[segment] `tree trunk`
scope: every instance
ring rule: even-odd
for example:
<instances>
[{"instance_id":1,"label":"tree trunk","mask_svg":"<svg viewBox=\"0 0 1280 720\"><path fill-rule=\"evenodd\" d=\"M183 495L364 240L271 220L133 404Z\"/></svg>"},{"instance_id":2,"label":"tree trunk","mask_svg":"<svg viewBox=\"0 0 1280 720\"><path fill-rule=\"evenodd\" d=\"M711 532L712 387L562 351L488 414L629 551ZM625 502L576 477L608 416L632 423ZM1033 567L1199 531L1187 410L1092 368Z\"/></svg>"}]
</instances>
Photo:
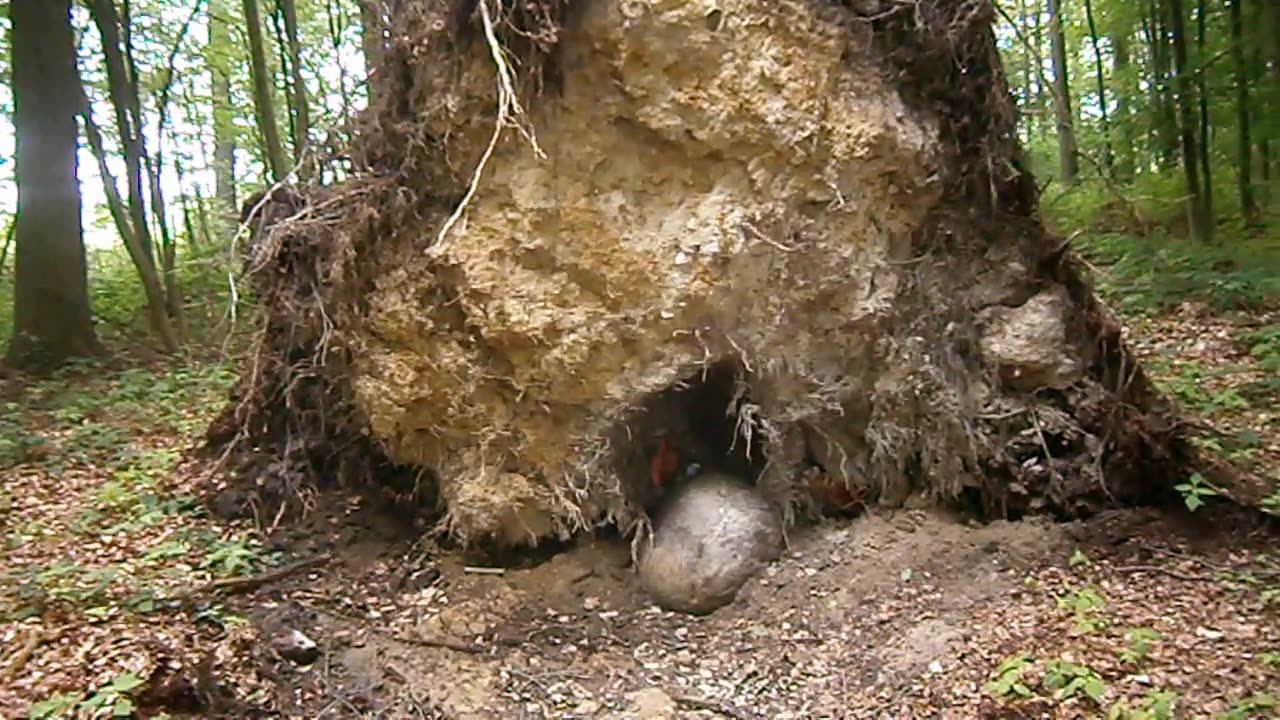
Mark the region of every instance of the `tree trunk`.
<instances>
[{"instance_id":1,"label":"tree trunk","mask_svg":"<svg viewBox=\"0 0 1280 720\"><path fill-rule=\"evenodd\" d=\"M214 143L213 164L215 180L215 218L220 226L230 226L238 216L235 179L236 135L234 123L235 111L231 95L231 82L234 52L229 14L231 8L227 0L210 0L209 13L209 39L206 59L210 69L211 96Z\"/></svg>"},{"instance_id":2,"label":"tree trunk","mask_svg":"<svg viewBox=\"0 0 1280 720\"><path fill-rule=\"evenodd\" d=\"M176 58L197 15L201 11L202 0L195 1L169 52L162 72L163 78L156 102L158 113L155 156L149 172L152 207L161 241L161 263L163 275L167 313L177 338L181 341L185 336L185 320L183 310L183 299L176 268L177 238L170 227L166 201L160 177L164 164L164 139L170 134L169 115L172 88L175 75Z\"/></svg>"},{"instance_id":3,"label":"tree trunk","mask_svg":"<svg viewBox=\"0 0 1280 720\"><path fill-rule=\"evenodd\" d=\"M1242 0L1227 0L1229 7L1237 107L1238 154L1237 159L1237 182L1243 219L1247 226L1255 226L1259 220L1259 210L1254 197L1252 185L1253 143L1250 125L1251 106L1249 84L1249 69L1245 54L1243 25Z\"/></svg>"},{"instance_id":4,"label":"tree trunk","mask_svg":"<svg viewBox=\"0 0 1280 720\"><path fill-rule=\"evenodd\" d=\"M1111 37L1115 68L1116 100L1115 127L1118 128L1119 140L1116 169L1118 177L1125 181L1131 181L1135 175L1136 161L1136 140L1134 132L1134 120L1130 107L1132 84L1129 77L1131 66L1128 29L1114 33Z\"/></svg>"},{"instance_id":5,"label":"tree trunk","mask_svg":"<svg viewBox=\"0 0 1280 720\"><path fill-rule=\"evenodd\" d=\"M366 84L370 107L375 104L375 84L372 78L374 71L381 65L383 56L385 52L384 37L384 26L381 13L381 0L357 0L360 9L362 45L366 70Z\"/></svg>"},{"instance_id":6,"label":"tree trunk","mask_svg":"<svg viewBox=\"0 0 1280 720\"><path fill-rule=\"evenodd\" d=\"M1214 205L1214 197L1212 163L1212 134L1211 119L1208 107L1208 86L1206 78L1208 73L1206 47L1206 33L1207 17L1205 0L1199 0L1197 8L1197 53L1200 65L1197 75L1197 96L1199 112L1199 133L1198 152L1203 181L1202 200L1205 223L1205 240L1211 242L1214 238L1216 227L1216 217Z\"/></svg>"},{"instance_id":7,"label":"tree trunk","mask_svg":"<svg viewBox=\"0 0 1280 720\"><path fill-rule=\"evenodd\" d=\"M344 43L343 32L347 26L342 5L338 0L326 0L326 16L334 57L341 57ZM348 76L346 64L338 61L338 88L341 104L343 121L346 122L355 116L348 87ZM346 137L344 132L344 140L350 140Z\"/></svg>"},{"instance_id":8,"label":"tree trunk","mask_svg":"<svg viewBox=\"0 0 1280 720\"><path fill-rule=\"evenodd\" d=\"M171 352L177 348L177 341L169 322L165 291L155 264L154 256L148 254L137 235L126 200L121 197L109 164L101 133L93 119L90 105L86 98L82 111L86 140L97 163L107 201L109 211L132 262L138 270L146 299L149 322L165 349Z\"/></svg>"},{"instance_id":9,"label":"tree trunk","mask_svg":"<svg viewBox=\"0 0 1280 720\"><path fill-rule=\"evenodd\" d=\"M289 171L277 123L270 74L266 59L265 42L257 0L243 0L248 47L250 53L255 113L271 181L279 182L285 178Z\"/></svg>"},{"instance_id":10,"label":"tree trunk","mask_svg":"<svg viewBox=\"0 0 1280 720\"><path fill-rule=\"evenodd\" d=\"M295 0L278 0L284 20L290 69L292 75L290 104L293 117L293 146L295 163L300 163L308 145L308 138L310 131L310 122L307 93L302 68L302 51L298 31L297 11Z\"/></svg>"},{"instance_id":11,"label":"tree trunk","mask_svg":"<svg viewBox=\"0 0 1280 720\"><path fill-rule=\"evenodd\" d=\"M1024 143L1030 144L1034 134L1033 72L1033 61L1031 49L1023 46L1021 56L1022 66L1021 71L1020 104L1021 116L1020 127L1024 132ZM1028 15L1026 11L1025 0L1017 0L1016 7L1016 13L1013 17L1014 30L1021 34L1020 26L1026 23Z\"/></svg>"},{"instance_id":12,"label":"tree trunk","mask_svg":"<svg viewBox=\"0 0 1280 720\"><path fill-rule=\"evenodd\" d=\"M122 224L120 218L116 218L117 226L135 264L147 293L148 313L152 330L166 352L175 352L179 345L179 337L169 313L170 304L163 288L156 260L144 189L144 175L149 169L153 175L157 171L149 166L141 123L141 101L137 95L138 81L130 69L134 64L126 42L122 49L122 25L113 0L92 0L91 13L101 36L107 69L109 92L124 153L128 191L127 222ZM104 185L115 185L114 176L100 156L99 163ZM82 113L87 126L94 125L87 101Z\"/></svg>"},{"instance_id":13,"label":"tree trunk","mask_svg":"<svg viewBox=\"0 0 1280 720\"><path fill-rule=\"evenodd\" d=\"M108 79L108 91L115 115L117 132L124 153L129 210L136 237L148 255L153 253L153 243L148 222L144 192L143 169L144 157L142 128L137 126L141 116L140 111L135 109L139 102L133 91L135 84L131 77L127 60L121 45L121 26L114 0L91 0L90 9L102 40Z\"/></svg>"},{"instance_id":14,"label":"tree trunk","mask_svg":"<svg viewBox=\"0 0 1280 720\"><path fill-rule=\"evenodd\" d=\"M1182 162L1184 173L1187 197L1186 203L1191 236L1198 242L1208 242L1211 238L1205 211L1198 167L1199 159L1195 134L1196 127L1192 105L1193 101L1193 86L1187 68L1187 54L1185 32L1185 18L1182 0L1168 0L1170 12L1170 26L1174 60L1174 77L1177 89L1177 99Z\"/></svg>"},{"instance_id":15,"label":"tree trunk","mask_svg":"<svg viewBox=\"0 0 1280 720\"><path fill-rule=\"evenodd\" d=\"M1280 4L1272 0L1262 0L1264 8L1269 12L1266 25L1265 36L1271 40L1272 58L1271 64L1272 70L1272 76L1278 89L1280 89Z\"/></svg>"},{"instance_id":16,"label":"tree trunk","mask_svg":"<svg viewBox=\"0 0 1280 720\"><path fill-rule=\"evenodd\" d=\"M78 130L76 120L81 97L69 0L13 0L9 3L14 132L16 136L17 213L14 228L15 255L13 332L4 361L14 368L46 372L72 358L96 355L103 351L95 333L89 304L86 255L81 222L81 196L77 173Z\"/></svg>"},{"instance_id":17,"label":"tree trunk","mask_svg":"<svg viewBox=\"0 0 1280 720\"><path fill-rule=\"evenodd\" d=\"M1151 55L1150 72L1150 85L1155 116L1152 122L1154 144L1153 149L1162 170L1171 167L1178 151L1179 134L1178 130L1177 101L1173 87L1174 81L1171 61L1169 57L1169 15L1167 7L1159 0L1151 0L1149 5L1148 40Z\"/></svg>"},{"instance_id":18,"label":"tree trunk","mask_svg":"<svg viewBox=\"0 0 1280 720\"><path fill-rule=\"evenodd\" d=\"M3 276L7 267L7 263L10 251L13 243L16 226L16 218L10 217L6 227L3 243L0 247L0 276Z\"/></svg>"},{"instance_id":19,"label":"tree trunk","mask_svg":"<svg viewBox=\"0 0 1280 720\"><path fill-rule=\"evenodd\" d=\"M1271 146L1275 139L1277 125L1272 120L1268 98L1280 97L1280 92L1267 92L1267 79L1269 75L1267 56L1261 38L1266 28L1270 0L1255 0L1251 22L1255 30L1251 56L1252 71L1251 78L1257 91L1252 94L1254 101L1251 111L1254 122L1250 125L1255 131L1256 152L1262 204L1269 204L1273 196L1270 186L1271 176ZM1280 79L1280 63L1276 63L1274 77Z\"/></svg>"},{"instance_id":20,"label":"tree trunk","mask_svg":"<svg viewBox=\"0 0 1280 720\"><path fill-rule=\"evenodd\" d=\"M1052 48L1052 64L1054 75L1053 95L1058 138L1059 164L1063 182L1069 186L1075 183L1079 170L1078 147L1074 130L1074 121L1068 77L1068 65L1066 45L1061 15L1061 0L1048 0L1049 26Z\"/></svg>"},{"instance_id":21,"label":"tree trunk","mask_svg":"<svg viewBox=\"0 0 1280 720\"><path fill-rule=\"evenodd\" d=\"M1036 86L1036 105L1041 114L1039 128L1043 129L1049 127L1048 118L1050 110L1049 94L1051 90L1043 83L1044 71L1042 64L1044 41L1043 9L1039 4L1038 0L1032 0L1033 7L1035 5L1033 32L1031 41L1037 63L1036 72L1037 79Z\"/></svg>"},{"instance_id":22,"label":"tree trunk","mask_svg":"<svg viewBox=\"0 0 1280 720\"><path fill-rule=\"evenodd\" d=\"M1111 125L1107 99L1105 74L1101 48L1093 12L1092 0L1085 0L1086 17L1090 35L1095 63L1096 82L1103 140L1103 168L1109 177L1114 176L1114 164L1111 137Z\"/></svg>"}]
</instances>

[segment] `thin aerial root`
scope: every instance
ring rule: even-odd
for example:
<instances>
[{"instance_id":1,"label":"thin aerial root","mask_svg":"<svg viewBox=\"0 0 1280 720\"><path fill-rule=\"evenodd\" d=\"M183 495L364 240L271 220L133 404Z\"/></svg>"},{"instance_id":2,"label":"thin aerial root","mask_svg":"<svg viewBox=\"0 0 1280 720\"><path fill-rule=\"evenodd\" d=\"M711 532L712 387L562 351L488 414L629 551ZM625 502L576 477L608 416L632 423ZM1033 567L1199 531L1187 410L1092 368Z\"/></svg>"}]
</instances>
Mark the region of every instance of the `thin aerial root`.
<instances>
[{"instance_id":1,"label":"thin aerial root","mask_svg":"<svg viewBox=\"0 0 1280 720\"><path fill-rule=\"evenodd\" d=\"M489 6L491 0L480 0L478 5L483 23L485 40L496 69L497 103L497 115L490 139L476 166L464 196L441 227L433 246L427 252L436 255L443 252L447 235L460 220L474 197L483 174L508 123L512 123L530 143L539 158L545 158L531 126L526 129L520 123L518 119L526 113L519 102L515 87L514 75L502 47L497 38Z\"/></svg>"}]
</instances>

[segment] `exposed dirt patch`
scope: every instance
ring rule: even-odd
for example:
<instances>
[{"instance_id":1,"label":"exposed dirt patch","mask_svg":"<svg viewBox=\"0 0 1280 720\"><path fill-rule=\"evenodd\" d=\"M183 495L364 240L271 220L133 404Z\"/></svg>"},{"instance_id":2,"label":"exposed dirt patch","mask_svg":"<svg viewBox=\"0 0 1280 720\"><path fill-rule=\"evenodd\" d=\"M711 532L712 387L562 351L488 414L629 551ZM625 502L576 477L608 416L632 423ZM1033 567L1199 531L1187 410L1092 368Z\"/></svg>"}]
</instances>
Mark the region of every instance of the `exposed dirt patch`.
<instances>
[{"instance_id":1,"label":"exposed dirt patch","mask_svg":"<svg viewBox=\"0 0 1280 720\"><path fill-rule=\"evenodd\" d=\"M359 558L336 565L328 576L275 589L254 616L265 629L298 628L321 643L322 659L308 669L277 663L281 708L289 716L346 717L361 712L470 718L505 717L863 717L1096 716L1121 699L1159 687L1179 693L1178 708L1210 713L1280 683L1280 669L1263 661L1280 645L1276 608L1257 598L1256 588L1219 582L1218 573L1250 563L1267 535L1206 536L1185 518L1157 511L1123 511L1068 525L1036 520L978 525L918 510L829 522L793 533L786 556L746 586L735 603L702 619L670 613L649 605L630 568L627 547L617 538L586 538L534 567L506 569L503 575L468 573L465 559L448 552L403 569L399 559L415 555L412 547L376 539L378 517L357 509L345 523L346 531L368 525ZM1082 697L1055 703L1043 696L1004 706L982 691L993 667L1022 651L1033 657L1028 676L1063 658L1095 670L1107 687L1101 708ZM1097 628L1077 633L1080 617L1060 604L1086 587L1103 597ZM1132 627L1151 627L1161 634L1141 663L1120 660Z\"/></svg>"}]
</instances>

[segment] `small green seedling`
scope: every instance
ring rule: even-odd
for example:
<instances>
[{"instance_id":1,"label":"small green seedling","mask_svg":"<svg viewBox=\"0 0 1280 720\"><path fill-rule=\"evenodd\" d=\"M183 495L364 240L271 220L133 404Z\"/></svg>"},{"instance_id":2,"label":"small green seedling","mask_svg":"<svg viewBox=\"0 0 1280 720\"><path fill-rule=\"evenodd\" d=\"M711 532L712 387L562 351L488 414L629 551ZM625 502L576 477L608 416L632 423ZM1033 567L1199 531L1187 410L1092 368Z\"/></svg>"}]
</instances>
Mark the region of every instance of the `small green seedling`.
<instances>
[{"instance_id":1,"label":"small green seedling","mask_svg":"<svg viewBox=\"0 0 1280 720\"><path fill-rule=\"evenodd\" d=\"M1193 473L1186 482L1174 486L1182 495L1187 509L1193 512L1205 505L1205 498L1219 495L1218 491L1207 484L1199 473Z\"/></svg>"},{"instance_id":2,"label":"small green seedling","mask_svg":"<svg viewBox=\"0 0 1280 720\"><path fill-rule=\"evenodd\" d=\"M1031 655L1025 654L1020 654L1005 660L1000 664L992 675L990 682L984 687L987 692L999 698L1027 698L1032 696L1033 692L1023 679L1024 672L1034 661Z\"/></svg>"}]
</instances>

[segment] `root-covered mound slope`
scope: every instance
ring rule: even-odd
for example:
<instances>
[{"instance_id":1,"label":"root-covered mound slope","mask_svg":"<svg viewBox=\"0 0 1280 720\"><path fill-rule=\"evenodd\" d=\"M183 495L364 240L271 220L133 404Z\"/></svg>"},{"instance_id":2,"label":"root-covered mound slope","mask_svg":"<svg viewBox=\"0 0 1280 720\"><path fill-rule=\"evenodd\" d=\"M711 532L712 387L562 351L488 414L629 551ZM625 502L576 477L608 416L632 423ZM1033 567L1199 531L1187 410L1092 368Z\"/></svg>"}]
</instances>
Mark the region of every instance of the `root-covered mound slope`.
<instances>
[{"instance_id":1,"label":"root-covered mound slope","mask_svg":"<svg viewBox=\"0 0 1280 720\"><path fill-rule=\"evenodd\" d=\"M407 1L374 87L378 100L354 155L363 171L341 186L290 194L280 222L265 222L254 249L253 275L264 309L260 338L236 397L212 437L233 458L250 449L277 459L270 472L291 481L310 474L393 475L439 492L448 529L461 539L523 543L608 521L629 529L668 478L655 461L666 457L746 474L785 509L806 508L816 473L859 504L958 499L991 516L1042 510L1071 515L1110 502L1142 501L1175 477L1184 462L1174 420L1121 344L1119 326L1098 306L1063 241L1046 236L1035 215L1036 186L1020 165L1012 112L990 28L987 0L894 3L804 0L473 0L452 3Z\"/></svg>"}]
</instances>

